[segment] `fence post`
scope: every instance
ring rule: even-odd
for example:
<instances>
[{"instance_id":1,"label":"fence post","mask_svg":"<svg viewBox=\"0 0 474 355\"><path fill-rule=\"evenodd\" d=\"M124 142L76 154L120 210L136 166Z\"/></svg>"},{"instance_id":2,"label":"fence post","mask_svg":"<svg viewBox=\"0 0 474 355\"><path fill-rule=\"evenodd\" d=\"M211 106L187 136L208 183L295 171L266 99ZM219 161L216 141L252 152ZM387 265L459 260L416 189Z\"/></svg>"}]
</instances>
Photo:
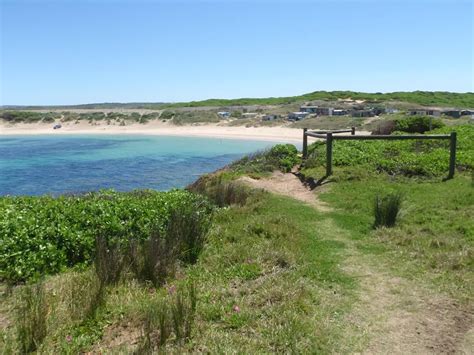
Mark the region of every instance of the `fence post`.
<instances>
[{"instance_id":1,"label":"fence post","mask_svg":"<svg viewBox=\"0 0 474 355\"><path fill-rule=\"evenodd\" d=\"M351 135L355 135L355 127L351 127Z\"/></svg>"},{"instance_id":2,"label":"fence post","mask_svg":"<svg viewBox=\"0 0 474 355\"><path fill-rule=\"evenodd\" d=\"M456 150L457 136L456 132L451 132L450 139L450 161L448 179L452 179L453 178L455 173L456 159Z\"/></svg>"},{"instance_id":3,"label":"fence post","mask_svg":"<svg viewBox=\"0 0 474 355\"><path fill-rule=\"evenodd\" d=\"M308 139L306 134L307 130L307 128L303 128L303 159L306 159L307 157L307 141Z\"/></svg>"},{"instance_id":4,"label":"fence post","mask_svg":"<svg viewBox=\"0 0 474 355\"><path fill-rule=\"evenodd\" d=\"M332 133L327 133L326 146L326 176L328 176L332 175L332 155L333 141L333 137Z\"/></svg>"}]
</instances>

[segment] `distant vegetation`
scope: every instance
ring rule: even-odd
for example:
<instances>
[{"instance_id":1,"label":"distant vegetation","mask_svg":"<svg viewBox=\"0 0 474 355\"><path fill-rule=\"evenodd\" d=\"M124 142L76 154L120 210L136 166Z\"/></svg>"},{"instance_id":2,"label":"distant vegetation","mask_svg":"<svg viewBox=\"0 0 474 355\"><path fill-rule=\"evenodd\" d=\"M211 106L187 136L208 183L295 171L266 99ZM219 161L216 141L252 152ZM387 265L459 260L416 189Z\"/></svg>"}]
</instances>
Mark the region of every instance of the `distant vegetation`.
<instances>
[{"instance_id":1,"label":"distant vegetation","mask_svg":"<svg viewBox=\"0 0 474 355\"><path fill-rule=\"evenodd\" d=\"M426 106L438 106L468 108L474 108L474 93L459 93L436 91L393 92L391 93L368 93L349 91L316 91L311 93L296 96L282 97L258 98L220 99L211 99L198 101L171 103L105 103L59 106L5 106L4 108L15 110L20 109L100 109L105 110L118 108L133 109L156 109L160 110L166 108L213 106L211 107L234 106L257 105L279 105L299 103L316 100L331 101L335 101L339 99L363 100L375 103L382 103L388 101L397 101Z\"/></svg>"},{"instance_id":2,"label":"distant vegetation","mask_svg":"<svg viewBox=\"0 0 474 355\"><path fill-rule=\"evenodd\" d=\"M298 96L265 98L216 99L211 99L200 101L185 102L163 105L166 107L190 107L213 106L232 106L255 105L278 105L317 100L334 101L340 99L365 100L377 103L388 101L398 101L427 106L450 106L468 108L474 108L474 93L429 92L425 91L382 93L365 93L349 91L334 91L330 92L324 91L318 91Z\"/></svg>"}]
</instances>

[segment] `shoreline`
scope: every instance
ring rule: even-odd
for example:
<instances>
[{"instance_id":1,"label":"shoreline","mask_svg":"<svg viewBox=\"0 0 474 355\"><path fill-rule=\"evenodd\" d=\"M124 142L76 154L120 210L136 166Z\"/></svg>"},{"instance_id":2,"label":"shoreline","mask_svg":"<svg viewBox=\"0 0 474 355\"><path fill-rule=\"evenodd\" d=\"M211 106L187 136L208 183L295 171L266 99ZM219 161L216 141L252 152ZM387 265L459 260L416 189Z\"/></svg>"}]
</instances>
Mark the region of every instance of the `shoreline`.
<instances>
[{"instance_id":1,"label":"shoreline","mask_svg":"<svg viewBox=\"0 0 474 355\"><path fill-rule=\"evenodd\" d=\"M302 143L302 130L298 129L278 126L279 127L256 127L234 126L226 126L215 124L176 126L166 123L158 122L154 122L146 124L133 124L126 126L92 125L82 122L78 124L63 124L62 128L53 131L54 123L48 124L30 124L20 123L12 125L0 125L0 137L18 136L53 135L59 136L76 135L141 135L160 136L183 137L193 137L230 139L245 140L252 140L288 143Z\"/></svg>"}]
</instances>

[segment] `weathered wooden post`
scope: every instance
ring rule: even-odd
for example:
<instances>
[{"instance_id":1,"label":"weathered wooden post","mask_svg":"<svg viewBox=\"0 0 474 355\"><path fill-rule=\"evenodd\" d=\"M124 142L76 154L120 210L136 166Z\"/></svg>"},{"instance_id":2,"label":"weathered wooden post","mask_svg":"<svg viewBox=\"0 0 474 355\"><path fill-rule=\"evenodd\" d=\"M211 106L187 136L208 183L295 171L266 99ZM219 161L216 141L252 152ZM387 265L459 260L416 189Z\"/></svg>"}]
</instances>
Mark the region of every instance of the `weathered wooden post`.
<instances>
[{"instance_id":1,"label":"weathered wooden post","mask_svg":"<svg viewBox=\"0 0 474 355\"><path fill-rule=\"evenodd\" d=\"M451 132L450 139L450 159L449 172L448 179L452 179L454 177L456 164L456 150L457 136L456 132Z\"/></svg>"},{"instance_id":2,"label":"weathered wooden post","mask_svg":"<svg viewBox=\"0 0 474 355\"><path fill-rule=\"evenodd\" d=\"M308 139L306 133L308 129L307 128L303 128L303 159L306 159L307 157L307 141Z\"/></svg>"},{"instance_id":3,"label":"weathered wooden post","mask_svg":"<svg viewBox=\"0 0 474 355\"><path fill-rule=\"evenodd\" d=\"M333 137L332 133L327 133L326 146L326 176L328 176L332 175L332 155L333 141Z\"/></svg>"},{"instance_id":4,"label":"weathered wooden post","mask_svg":"<svg viewBox=\"0 0 474 355\"><path fill-rule=\"evenodd\" d=\"M355 135L355 127L351 127L351 135Z\"/></svg>"}]
</instances>

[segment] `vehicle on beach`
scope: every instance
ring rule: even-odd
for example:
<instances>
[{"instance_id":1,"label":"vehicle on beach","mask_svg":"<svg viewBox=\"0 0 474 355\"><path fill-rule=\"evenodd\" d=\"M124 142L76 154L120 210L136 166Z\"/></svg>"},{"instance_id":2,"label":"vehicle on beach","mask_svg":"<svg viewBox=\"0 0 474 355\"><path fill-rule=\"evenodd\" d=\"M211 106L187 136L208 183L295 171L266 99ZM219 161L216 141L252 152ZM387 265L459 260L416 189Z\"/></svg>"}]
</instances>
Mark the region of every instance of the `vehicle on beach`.
<instances>
[{"instance_id":1,"label":"vehicle on beach","mask_svg":"<svg viewBox=\"0 0 474 355\"><path fill-rule=\"evenodd\" d=\"M62 128L62 125L61 124L57 124L53 126L53 128L54 130Z\"/></svg>"}]
</instances>

